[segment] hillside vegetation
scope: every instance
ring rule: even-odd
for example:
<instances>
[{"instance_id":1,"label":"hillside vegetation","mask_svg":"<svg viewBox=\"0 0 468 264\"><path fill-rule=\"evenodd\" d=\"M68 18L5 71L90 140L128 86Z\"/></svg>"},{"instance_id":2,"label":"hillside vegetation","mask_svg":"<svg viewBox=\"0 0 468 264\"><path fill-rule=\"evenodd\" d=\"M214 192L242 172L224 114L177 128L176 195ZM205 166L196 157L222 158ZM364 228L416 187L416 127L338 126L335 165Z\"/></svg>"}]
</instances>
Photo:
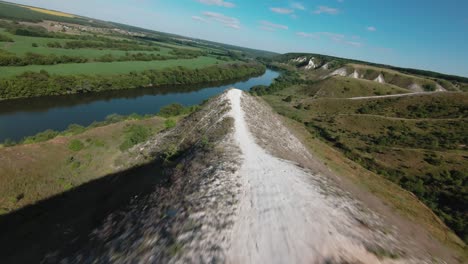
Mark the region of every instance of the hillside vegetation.
<instances>
[{"instance_id":1,"label":"hillside vegetation","mask_svg":"<svg viewBox=\"0 0 468 264\"><path fill-rule=\"evenodd\" d=\"M468 243L468 217L466 205L468 200L468 174L466 173L468 136L466 132L468 125L468 94L461 92L444 92L411 94L412 90L401 88L394 84L384 84L373 81L353 78L353 76L320 77L300 68L290 69L290 64L276 64L285 69L283 75L268 87L253 87L252 93L264 96L265 100L279 113L301 123L311 136L319 138L361 166L397 184L414 194L429 207L453 230ZM390 81L389 72L397 79L407 74L394 73L393 70L379 69ZM408 96L384 97L390 94L400 94ZM369 66L355 66L360 69L365 69ZM423 77L410 76L413 80ZM351 97L365 97L359 100ZM316 72L326 70L317 68Z\"/></svg>"},{"instance_id":2,"label":"hillside vegetation","mask_svg":"<svg viewBox=\"0 0 468 264\"><path fill-rule=\"evenodd\" d=\"M198 106L184 107L178 104L172 104L162 108L158 115L141 116L136 114L122 116L114 114L107 117L105 121L96 122L88 127L77 125L70 125L68 129L63 132L48 130L26 138L19 142L5 142L0 148L0 215L8 213L78 187L88 182L115 172L128 163L118 160L134 146L145 142L154 137L164 130L174 128L180 119L196 111ZM130 166L137 166L129 162Z\"/></svg>"},{"instance_id":3,"label":"hillside vegetation","mask_svg":"<svg viewBox=\"0 0 468 264\"><path fill-rule=\"evenodd\" d=\"M362 96L370 96L387 95L409 93L410 91L393 85L376 83L371 81L355 79L337 76L336 76L322 80L320 80L308 85L304 85L301 92L315 98L323 97L324 98L330 97L331 98L346 98Z\"/></svg>"},{"instance_id":4,"label":"hillside vegetation","mask_svg":"<svg viewBox=\"0 0 468 264\"><path fill-rule=\"evenodd\" d=\"M287 54L276 56L273 61L284 63L289 63L298 58L306 58L306 61L302 62L293 62L294 65L301 67L308 63L309 59L314 58L314 60L318 66L317 68L327 65L328 70L334 70L347 65L362 65L369 69L378 69L378 71L386 71L396 73L403 75L410 76L413 78L420 77L440 83L450 84L457 88L464 87L462 88L467 90L468 78L464 77L444 74L429 71L414 69L404 68L356 60L336 57L318 54L304 53L287 53ZM449 85L446 89L450 89ZM347 73L351 74L352 72Z\"/></svg>"}]
</instances>

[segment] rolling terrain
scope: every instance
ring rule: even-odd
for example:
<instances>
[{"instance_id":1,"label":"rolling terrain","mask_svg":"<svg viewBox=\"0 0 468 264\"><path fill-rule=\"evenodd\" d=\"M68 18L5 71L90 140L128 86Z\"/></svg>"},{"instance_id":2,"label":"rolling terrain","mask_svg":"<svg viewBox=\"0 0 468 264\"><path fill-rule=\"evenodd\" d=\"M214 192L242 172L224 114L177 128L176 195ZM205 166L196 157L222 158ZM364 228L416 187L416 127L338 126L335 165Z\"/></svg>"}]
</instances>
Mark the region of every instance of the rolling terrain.
<instances>
[{"instance_id":1,"label":"rolling terrain","mask_svg":"<svg viewBox=\"0 0 468 264\"><path fill-rule=\"evenodd\" d=\"M391 70L360 64L335 65L336 69L322 69L327 62L316 63L315 68L298 65L306 57L299 57L275 65L284 67L288 72L287 77L268 87L253 87L253 94L264 95L265 100L279 113L302 124L311 136L322 140L358 164L382 177L398 184L415 195L429 207L466 242L466 185L467 181L466 168L466 149L467 141L465 129L467 123L466 114L468 101L464 92L446 91L455 87L463 87L464 83L451 82L451 88L414 90L416 82L420 88L431 83L436 87L443 82L422 76L413 76ZM404 208L400 208L404 214L414 217L414 213ZM466 247L455 238L452 243ZM447 241L447 235L438 238ZM397 202L395 207L401 207ZM353 71L358 73L349 75Z\"/></svg>"},{"instance_id":2,"label":"rolling terrain","mask_svg":"<svg viewBox=\"0 0 468 264\"><path fill-rule=\"evenodd\" d=\"M122 108L133 98L154 107L149 94L161 95L159 103L168 103L155 114L122 116L115 114L86 126L72 124L62 132L48 130L16 141L6 140L0 146L0 263L366 263L466 263L468 259L468 133L468 78L317 54L301 53L279 54L196 39L50 10L0 1L0 102L2 111L19 120L26 111L29 119L34 113L76 104L84 115L93 115L88 104L115 99L113 107ZM204 102L193 106L173 102L173 93L185 93ZM246 80L266 72L271 74L244 93L252 84ZM210 84L224 84L210 89L209 95L196 95L197 88ZM65 118L72 112L62 111L50 116ZM107 104L96 104L94 111L106 111ZM115 98L110 91L129 90ZM235 79L240 87L228 88ZM80 94L98 96L79 99ZM60 100L58 104L49 104L48 100Z\"/></svg>"},{"instance_id":3,"label":"rolling terrain","mask_svg":"<svg viewBox=\"0 0 468 264\"><path fill-rule=\"evenodd\" d=\"M365 203L377 198L359 186L359 193L370 195L365 199L357 199L352 188L348 190L341 177L329 171L324 163L315 157L266 104L240 90L232 89L202 105L201 109L184 118L174 127L157 134L129 149L121 156L129 167L147 163L160 167L162 174L151 180L155 167L142 174L132 169L85 183L75 189L0 218L2 228L2 250L7 244L16 249L1 253L6 264L20 261L53 263L63 259L67 262L123 262L139 260L145 262L254 262L267 260L277 264L292 260L297 263L358 261L364 263L416 263L440 259L456 263L456 255L436 240L430 238L414 224L408 223L386 206L379 206L381 212L374 211L374 206ZM105 188L102 193L89 193L107 182L116 187L120 184L128 184L129 177L134 179L124 194L113 188ZM98 211L85 206L105 197ZM417 241L411 232L400 230L401 226L418 230ZM18 246L25 241L38 246L22 248ZM131 195L130 204L122 203L126 195ZM79 206L80 210L64 210L71 205ZM37 221L44 223L40 230L35 229ZM7 225L15 228L3 229Z\"/></svg>"}]
</instances>

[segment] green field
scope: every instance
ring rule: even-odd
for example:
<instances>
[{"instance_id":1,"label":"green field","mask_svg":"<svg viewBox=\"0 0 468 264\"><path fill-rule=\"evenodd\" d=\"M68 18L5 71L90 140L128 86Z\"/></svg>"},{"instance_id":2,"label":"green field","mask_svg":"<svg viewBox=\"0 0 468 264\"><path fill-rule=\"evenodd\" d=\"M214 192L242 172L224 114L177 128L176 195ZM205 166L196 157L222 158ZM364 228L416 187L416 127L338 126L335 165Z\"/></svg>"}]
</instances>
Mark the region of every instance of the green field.
<instances>
[{"instance_id":1,"label":"green field","mask_svg":"<svg viewBox=\"0 0 468 264\"><path fill-rule=\"evenodd\" d=\"M19 55L24 55L29 52L45 55L56 54L54 55L82 56L86 58L93 59L107 54L111 54L115 56L121 56L126 55L127 51L108 49L73 49L51 48L47 47L47 43L56 42L63 44L72 41L69 39L49 38L35 37L30 37L13 35L0 28L0 33L13 39L15 42L0 42L0 49ZM162 47L160 47L160 51L128 51L130 53L141 53L152 54L169 55L169 52L173 49ZM32 43L36 43L39 47L32 47ZM183 46L179 47L183 49Z\"/></svg>"},{"instance_id":2,"label":"green field","mask_svg":"<svg viewBox=\"0 0 468 264\"><path fill-rule=\"evenodd\" d=\"M112 62L108 63L104 62L99 62L71 64L51 65L31 65L20 67L0 67L0 77L5 78L15 76L27 71L38 72L45 69L49 74L68 75L73 75L80 74L91 75L100 74L104 75L121 74L125 73L167 68L172 67L181 66L192 69L200 68L218 63L227 63L211 57L199 57L194 59L184 59L160 61L139 61L117 62Z\"/></svg>"}]
</instances>

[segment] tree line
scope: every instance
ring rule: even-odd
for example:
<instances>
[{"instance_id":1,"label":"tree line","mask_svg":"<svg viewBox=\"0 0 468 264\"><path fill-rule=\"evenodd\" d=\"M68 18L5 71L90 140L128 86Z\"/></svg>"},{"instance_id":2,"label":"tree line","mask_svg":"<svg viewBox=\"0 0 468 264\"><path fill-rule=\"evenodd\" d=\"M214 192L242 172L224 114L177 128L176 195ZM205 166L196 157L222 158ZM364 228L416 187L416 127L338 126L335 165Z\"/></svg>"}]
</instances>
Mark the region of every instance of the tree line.
<instances>
[{"instance_id":1,"label":"tree line","mask_svg":"<svg viewBox=\"0 0 468 264\"><path fill-rule=\"evenodd\" d=\"M109 90L130 89L144 87L154 87L168 85L183 85L214 82L237 79L252 76L259 75L265 72L265 66L255 63L242 63L240 64L232 64L211 66L199 69L190 69L183 67L168 68L161 70L149 70L141 72L132 72L127 74L111 75L52 75L43 70L39 72L26 72L12 78L4 79L0 80L0 99L6 99L69 94L97 92Z\"/></svg>"},{"instance_id":2,"label":"tree line","mask_svg":"<svg viewBox=\"0 0 468 264\"><path fill-rule=\"evenodd\" d=\"M175 53L178 55L172 56L149 53L144 53L140 52L136 53L131 53L127 52L125 55L117 56L110 54L105 54L93 59L86 58L82 56L74 56L50 54L44 55L31 52L26 53L24 56L20 57L12 53L4 51L0 49L0 66L15 66L38 65L50 65L72 63L85 63L93 61L96 62L105 62L128 61L161 61L175 59L193 59L198 57L196 53Z\"/></svg>"},{"instance_id":3,"label":"tree line","mask_svg":"<svg viewBox=\"0 0 468 264\"><path fill-rule=\"evenodd\" d=\"M11 38L3 34L0 34L0 42L13 42L15 41Z\"/></svg>"},{"instance_id":4,"label":"tree line","mask_svg":"<svg viewBox=\"0 0 468 264\"><path fill-rule=\"evenodd\" d=\"M80 56L72 56L62 55L58 56L53 54L45 55L38 54L29 52L24 55L26 56L20 57L15 55L11 53L0 50L0 66L15 66L38 65L50 65L68 63L83 63L88 62L88 59Z\"/></svg>"}]
</instances>

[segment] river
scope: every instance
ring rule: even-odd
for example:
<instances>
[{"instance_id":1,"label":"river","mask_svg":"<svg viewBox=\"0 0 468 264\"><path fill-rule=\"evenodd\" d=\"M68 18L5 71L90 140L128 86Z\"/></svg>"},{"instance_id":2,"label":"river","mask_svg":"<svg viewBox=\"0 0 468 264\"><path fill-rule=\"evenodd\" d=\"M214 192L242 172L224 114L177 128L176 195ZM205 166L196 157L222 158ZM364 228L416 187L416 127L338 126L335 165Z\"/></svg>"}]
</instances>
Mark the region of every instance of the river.
<instances>
[{"instance_id":1,"label":"river","mask_svg":"<svg viewBox=\"0 0 468 264\"><path fill-rule=\"evenodd\" d=\"M111 114L128 115L134 113L142 115L147 114L153 114L159 112L160 108L171 103L179 103L186 106L200 104L204 100L218 94L231 87L235 87L242 90L248 90L255 85L270 85L279 73L268 69L263 75L240 81L213 85L181 86L150 88L133 89L96 93L34 98L0 101L0 142L9 139L17 141L25 137L30 136L49 129L60 131L64 130L71 124L76 124L87 126L96 121L101 121Z\"/></svg>"}]
</instances>

